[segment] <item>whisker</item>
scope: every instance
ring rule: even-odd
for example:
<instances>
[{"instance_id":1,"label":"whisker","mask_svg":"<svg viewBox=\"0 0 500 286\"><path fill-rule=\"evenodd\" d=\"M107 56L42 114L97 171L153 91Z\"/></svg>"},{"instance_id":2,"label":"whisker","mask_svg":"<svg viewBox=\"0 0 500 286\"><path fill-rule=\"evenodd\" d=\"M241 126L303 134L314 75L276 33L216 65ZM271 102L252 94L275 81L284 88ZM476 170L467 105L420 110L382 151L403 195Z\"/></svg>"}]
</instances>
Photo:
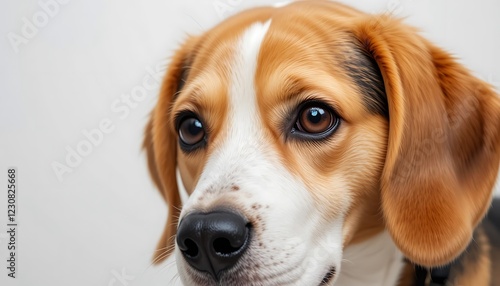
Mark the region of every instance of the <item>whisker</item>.
<instances>
[{"instance_id":1,"label":"whisker","mask_svg":"<svg viewBox=\"0 0 500 286\"><path fill-rule=\"evenodd\" d=\"M180 278L180 277L179 273L176 273L170 280L168 284L169 285L175 285L175 280L179 278Z\"/></svg>"},{"instance_id":2,"label":"whisker","mask_svg":"<svg viewBox=\"0 0 500 286\"><path fill-rule=\"evenodd\" d=\"M183 210L182 209L182 207L178 207L174 205L175 206L171 206L174 208L179 211Z\"/></svg>"},{"instance_id":3,"label":"whisker","mask_svg":"<svg viewBox=\"0 0 500 286\"><path fill-rule=\"evenodd\" d=\"M197 21L196 20L196 19L190 15L184 12L183 14L187 16L193 20L198 26L201 30L202 31L207 30Z\"/></svg>"},{"instance_id":4,"label":"whisker","mask_svg":"<svg viewBox=\"0 0 500 286\"><path fill-rule=\"evenodd\" d=\"M160 273L164 272L173 266L177 265L176 264L176 260L174 258L172 261L168 263L163 267L162 268L159 272L162 272Z\"/></svg>"},{"instance_id":5,"label":"whisker","mask_svg":"<svg viewBox=\"0 0 500 286\"><path fill-rule=\"evenodd\" d=\"M171 246L167 246L160 248L156 250L155 251L155 252L167 249L173 247Z\"/></svg>"},{"instance_id":6,"label":"whisker","mask_svg":"<svg viewBox=\"0 0 500 286\"><path fill-rule=\"evenodd\" d=\"M155 263L161 260L167 256L167 252L165 252L161 254L154 259L152 263L150 263L150 265L146 268L144 272L148 271L149 269L155 265ZM174 260L175 262L175 257Z\"/></svg>"}]
</instances>

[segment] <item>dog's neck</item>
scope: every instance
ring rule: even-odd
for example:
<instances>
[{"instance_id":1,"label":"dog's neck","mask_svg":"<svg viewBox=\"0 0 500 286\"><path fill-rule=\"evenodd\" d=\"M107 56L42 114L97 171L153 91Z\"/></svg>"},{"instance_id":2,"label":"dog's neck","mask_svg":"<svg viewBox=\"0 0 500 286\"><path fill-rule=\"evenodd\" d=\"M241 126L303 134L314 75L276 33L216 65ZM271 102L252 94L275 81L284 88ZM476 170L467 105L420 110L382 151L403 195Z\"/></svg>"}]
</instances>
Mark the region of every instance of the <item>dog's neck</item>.
<instances>
[{"instance_id":1,"label":"dog's neck","mask_svg":"<svg viewBox=\"0 0 500 286\"><path fill-rule=\"evenodd\" d=\"M396 285L404 263L402 253L398 250L387 231L385 231L365 241L348 246L344 251L343 260L339 277L335 286L373 286Z\"/></svg>"}]
</instances>

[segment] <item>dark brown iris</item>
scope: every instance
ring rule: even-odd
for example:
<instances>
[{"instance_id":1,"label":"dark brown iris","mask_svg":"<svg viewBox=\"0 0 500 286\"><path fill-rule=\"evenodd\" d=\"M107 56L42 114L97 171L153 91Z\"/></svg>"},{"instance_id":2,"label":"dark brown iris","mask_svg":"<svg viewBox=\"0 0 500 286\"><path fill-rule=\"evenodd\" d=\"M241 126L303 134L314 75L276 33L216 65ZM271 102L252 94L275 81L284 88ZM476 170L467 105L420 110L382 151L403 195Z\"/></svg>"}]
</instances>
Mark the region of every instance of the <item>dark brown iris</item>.
<instances>
[{"instance_id":1,"label":"dark brown iris","mask_svg":"<svg viewBox=\"0 0 500 286\"><path fill-rule=\"evenodd\" d=\"M300 131L313 134L321 133L327 131L333 124L333 116L330 112L319 106L309 106L300 111L298 122L298 127Z\"/></svg>"},{"instance_id":2,"label":"dark brown iris","mask_svg":"<svg viewBox=\"0 0 500 286\"><path fill-rule=\"evenodd\" d=\"M205 133L202 122L193 116L182 121L179 127L179 135L180 139L184 144L189 145L194 145L202 140L205 135Z\"/></svg>"}]
</instances>

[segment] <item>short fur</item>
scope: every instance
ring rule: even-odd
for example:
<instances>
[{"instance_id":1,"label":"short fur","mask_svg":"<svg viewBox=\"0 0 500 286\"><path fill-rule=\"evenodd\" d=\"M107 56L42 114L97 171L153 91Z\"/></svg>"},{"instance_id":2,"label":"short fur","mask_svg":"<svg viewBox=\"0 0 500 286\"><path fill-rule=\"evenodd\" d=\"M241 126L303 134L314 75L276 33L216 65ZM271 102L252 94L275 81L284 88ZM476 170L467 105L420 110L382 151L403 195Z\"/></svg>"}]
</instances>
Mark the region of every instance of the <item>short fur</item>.
<instances>
[{"instance_id":1,"label":"short fur","mask_svg":"<svg viewBox=\"0 0 500 286\"><path fill-rule=\"evenodd\" d=\"M492 221L483 222L490 228L477 228L489 207L500 160L500 100L491 86L475 77L450 55L420 36L416 31L399 20L385 15L369 15L340 4L323 1L304 1L277 8L253 9L232 17L199 37L190 37L175 54L165 77L158 102L147 125L144 145L152 178L168 205L168 219L154 260L159 263L173 252L176 229L182 206L176 180L176 167L180 171L183 183L189 194L203 194L197 186L206 164L223 144L229 125L238 123L225 121L230 111L229 92L226 87L231 86L231 65L239 35L254 23L263 23L271 19L271 24L261 44L254 81L259 120L262 124L262 136L276 153L282 165L308 189L325 223L343 217L342 247L365 241L386 229L399 249L410 262L401 275L401 285L411 285L414 263L428 268L445 265L459 258L460 262L451 272L464 285L489 285L498 279L490 273L499 273L498 246L491 251L489 239L499 236ZM282 118L289 118L290 106L306 97L309 91L335 107L344 121L332 139L322 144L301 144L282 135ZM182 108L194 109L204 117L209 133L207 148L194 154L184 154L179 148L173 117ZM225 203L221 197L210 205ZM260 207L251 211L258 216ZM462 255L468 246L470 255ZM470 244L473 237L478 245ZM232 186L241 193L240 186Z\"/></svg>"}]
</instances>

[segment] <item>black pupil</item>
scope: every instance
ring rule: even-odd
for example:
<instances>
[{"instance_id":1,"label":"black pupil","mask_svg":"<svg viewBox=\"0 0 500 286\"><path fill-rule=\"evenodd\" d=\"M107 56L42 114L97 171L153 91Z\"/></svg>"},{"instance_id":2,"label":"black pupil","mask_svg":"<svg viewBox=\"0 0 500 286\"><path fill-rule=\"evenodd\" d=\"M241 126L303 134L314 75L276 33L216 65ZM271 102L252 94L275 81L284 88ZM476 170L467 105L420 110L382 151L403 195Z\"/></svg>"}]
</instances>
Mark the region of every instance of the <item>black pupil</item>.
<instances>
[{"instance_id":1,"label":"black pupil","mask_svg":"<svg viewBox=\"0 0 500 286\"><path fill-rule=\"evenodd\" d=\"M181 141L185 144L189 145L193 145L199 142L203 139L204 135L204 130L201 121L196 118L188 118L182 122L179 131L179 136Z\"/></svg>"},{"instance_id":2,"label":"black pupil","mask_svg":"<svg viewBox=\"0 0 500 286\"><path fill-rule=\"evenodd\" d=\"M317 124L321 122L325 113L326 112L322 109L317 107L312 107L314 108L310 108L308 113L307 116L307 120L312 123L315 124Z\"/></svg>"},{"instance_id":3,"label":"black pupil","mask_svg":"<svg viewBox=\"0 0 500 286\"><path fill-rule=\"evenodd\" d=\"M189 120L189 121L187 130L189 135L195 136L199 134L199 133L203 131L203 129L202 125L200 121L194 118L193 118Z\"/></svg>"}]
</instances>

